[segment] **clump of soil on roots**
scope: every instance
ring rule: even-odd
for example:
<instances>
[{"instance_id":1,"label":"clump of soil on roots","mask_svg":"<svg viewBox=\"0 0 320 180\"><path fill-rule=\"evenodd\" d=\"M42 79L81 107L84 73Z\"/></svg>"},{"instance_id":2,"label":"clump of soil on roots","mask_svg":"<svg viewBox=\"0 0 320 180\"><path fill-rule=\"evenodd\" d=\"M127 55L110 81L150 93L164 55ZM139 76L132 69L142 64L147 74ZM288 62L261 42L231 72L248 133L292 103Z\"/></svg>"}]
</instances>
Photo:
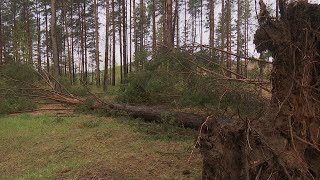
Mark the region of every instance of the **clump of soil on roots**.
<instances>
[{"instance_id":1,"label":"clump of soil on roots","mask_svg":"<svg viewBox=\"0 0 320 180\"><path fill-rule=\"evenodd\" d=\"M220 118L212 118L207 120L201 133L200 146L204 159L203 179L320 179L320 150L319 142L320 120L320 17L320 5L303 2L295 2L280 5L280 19L268 16L260 17L260 27L256 32L254 42L259 53L269 49L274 59L272 77L272 97L269 108L262 117L255 119L242 118L229 121L225 121Z\"/></svg>"}]
</instances>

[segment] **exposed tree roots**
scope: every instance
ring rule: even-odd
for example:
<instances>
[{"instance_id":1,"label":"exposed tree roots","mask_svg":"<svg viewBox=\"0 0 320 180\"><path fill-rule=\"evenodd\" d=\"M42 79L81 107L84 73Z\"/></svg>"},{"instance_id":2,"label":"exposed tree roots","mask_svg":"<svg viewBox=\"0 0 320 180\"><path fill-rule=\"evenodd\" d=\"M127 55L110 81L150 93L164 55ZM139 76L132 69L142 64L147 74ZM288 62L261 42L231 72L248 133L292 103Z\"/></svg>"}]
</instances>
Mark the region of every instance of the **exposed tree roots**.
<instances>
[{"instance_id":1,"label":"exposed tree roots","mask_svg":"<svg viewBox=\"0 0 320 180\"><path fill-rule=\"evenodd\" d=\"M263 117L255 120L249 119L242 119L225 121L220 118L212 118L208 121L200 135L200 146L204 159L203 179L320 179L320 98L320 6L303 2L294 2L280 8L281 18L278 20L269 16L260 18L260 27L256 32L254 42L259 53L269 49L274 59L272 77L272 99L269 108Z\"/></svg>"}]
</instances>

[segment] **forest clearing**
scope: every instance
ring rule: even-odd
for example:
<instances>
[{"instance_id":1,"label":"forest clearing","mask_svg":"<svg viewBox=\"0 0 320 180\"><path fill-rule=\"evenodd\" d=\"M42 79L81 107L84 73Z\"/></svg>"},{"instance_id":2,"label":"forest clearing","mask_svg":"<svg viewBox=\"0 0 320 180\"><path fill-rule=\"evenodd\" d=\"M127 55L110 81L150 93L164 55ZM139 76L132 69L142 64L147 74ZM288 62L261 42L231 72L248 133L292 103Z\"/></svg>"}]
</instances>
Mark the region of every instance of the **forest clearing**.
<instances>
[{"instance_id":1,"label":"forest clearing","mask_svg":"<svg viewBox=\"0 0 320 180\"><path fill-rule=\"evenodd\" d=\"M320 179L320 97L319 93L320 75L320 7L319 2L310 0L274 0L270 1L256 0L161 0L82 0L30 0L20 1L0 0L0 179L198 179L208 180L219 179Z\"/></svg>"},{"instance_id":2,"label":"forest clearing","mask_svg":"<svg viewBox=\"0 0 320 180\"><path fill-rule=\"evenodd\" d=\"M194 139L192 131L179 128L167 127L156 124L147 124L140 120L129 121L126 117L118 119L97 117L88 115L82 115L74 117L52 117L56 115L49 112L49 114L39 115L30 114L17 115L1 118L0 125L1 148L0 151L0 179L116 179L153 179L155 176L158 179L201 179L201 160L199 152L194 155L191 163L187 163Z\"/></svg>"}]
</instances>

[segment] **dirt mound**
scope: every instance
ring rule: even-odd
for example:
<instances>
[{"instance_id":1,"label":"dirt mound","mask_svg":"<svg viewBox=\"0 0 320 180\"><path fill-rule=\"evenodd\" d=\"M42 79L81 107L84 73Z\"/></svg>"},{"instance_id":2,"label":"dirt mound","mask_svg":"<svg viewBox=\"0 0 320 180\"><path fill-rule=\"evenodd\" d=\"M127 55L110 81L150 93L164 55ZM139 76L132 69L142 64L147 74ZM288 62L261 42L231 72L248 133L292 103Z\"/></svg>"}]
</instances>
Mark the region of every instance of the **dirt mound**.
<instances>
[{"instance_id":1,"label":"dirt mound","mask_svg":"<svg viewBox=\"0 0 320 180\"><path fill-rule=\"evenodd\" d=\"M213 118L207 121L205 129L201 133L201 151L204 157L204 164L203 179L320 179L320 148L319 144L320 124L320 39L320 6L303 2L295 2L287 5L282 2L280 6L280 20L269 16L260 17L260 27L256 32L254 42L259 53L269 49L274 59L272 77L272 96L270 107L262 117L255 119L247 119L221 120L222 118Z\"/></svg>"}]
</instances>

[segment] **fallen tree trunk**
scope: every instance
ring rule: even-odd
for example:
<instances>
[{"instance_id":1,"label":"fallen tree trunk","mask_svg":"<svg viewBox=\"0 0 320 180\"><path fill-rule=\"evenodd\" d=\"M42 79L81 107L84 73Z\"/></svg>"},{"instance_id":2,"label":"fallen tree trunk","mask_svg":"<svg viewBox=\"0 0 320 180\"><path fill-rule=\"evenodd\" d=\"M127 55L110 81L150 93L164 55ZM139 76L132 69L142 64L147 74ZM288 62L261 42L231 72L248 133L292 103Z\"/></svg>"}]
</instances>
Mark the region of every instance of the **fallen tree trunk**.
<instances>
[{"instance_id":1,"label":"fallen tree trunk","mask_svg":"<svg viewBox=\"0 0 320 180\"><path fill-rule=\"evenodd\" d=\"M137 118L141 118L145 120L145 121L163 123L168 122L175 123L187 128L198 129L201 125L205 118L204 116L198 115L193 113L181 112L172 111L164 108L153 107L141 106L136 106L119 104L107 103L98 98L96 95L92 94L96 99L97 101L91 105L90 109L96 109L103 108L105 109L119 111L128 113L131 116ZM37 89L37 91L33 91L35 90L31 88L29 93L23 92L25 93L0 93L0 96L24 96L33 98L37 98L56 101L60 103L74 105L84 105L86 101L78 97L71 96L54 91L51 92L44 89ZM29 112L34 110L30 110Z\"/></svg>"},{"instance_id":2,"label":"fallen tree trunk","mask_svg":"<svg viewBox=\"0 0 320 180\"><path fill-rule=\"evenodd\" d=\"M170 111L170 110L155 107L139 106L123 105L119 104L109 104L108 107L113 110L126 112L127 113L133 117L137 118L141 118L145 120L145 121L162 123L169 122L173 122L187 128L198 129L204 121L205 117L203 116L191 113Z\"/></svg>"},{"instance_id":3,"label":"fallen tree trunk","mask_svg":"<svg viewBox=\"0 0 320 180\"><path fill-rule=\"evenodd\" d=\"M272 76L272 97L270 106L265 115L257 119L236 119L227 122L221 121L217 117L207 120L198 140L204 158L203 175L203 180L220 179L313 179L320 179L320 54L320 33L319 29L320 19L320 5L310 4L304 1L296 1L287 5L284 1L280 1L280 19L270 17L265 5L260 1L261 12L260 16L260 27L256 32L254 41L258 52L269 50L274 58Z\"/></svg>"}]
</instances>

